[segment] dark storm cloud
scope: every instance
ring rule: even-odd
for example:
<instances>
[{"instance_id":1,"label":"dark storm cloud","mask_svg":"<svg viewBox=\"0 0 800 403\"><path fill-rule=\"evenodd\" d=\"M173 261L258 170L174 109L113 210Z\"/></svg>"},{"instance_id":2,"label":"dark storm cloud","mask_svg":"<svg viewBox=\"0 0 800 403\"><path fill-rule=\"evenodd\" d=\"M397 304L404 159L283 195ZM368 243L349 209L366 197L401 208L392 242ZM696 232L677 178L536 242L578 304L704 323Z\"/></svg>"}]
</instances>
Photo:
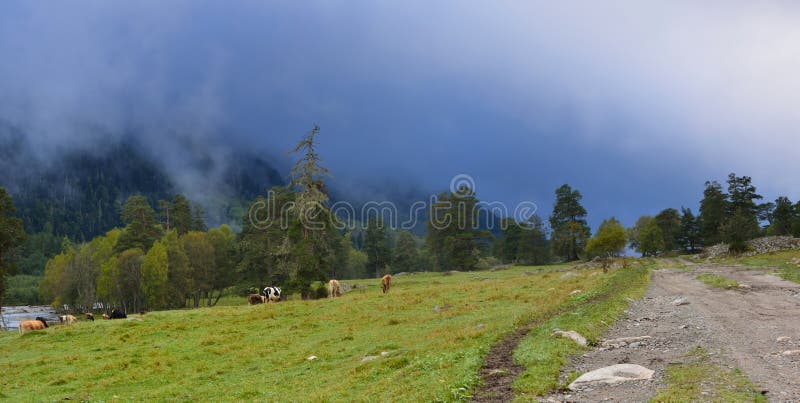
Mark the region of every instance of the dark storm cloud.
<instances>
[{"instance_id":1,"label":"dark storm cloud","mask_svg":"<svg viewBox=\"0 0 800 403\"><path fill-rule=\"evenodd\" d=\"M751 175L769 197L783 192L797 199L800 177L790 174L800 168L794 145L798 142L800 87L800 32L797 7L791 2L605 2L498 2L489 7L486 2L247 2L151 1L134 3L87 1L74 3L3 2L0 18L0 116L24 129L41 157L68 147L92 149L119 136L134 134L157 156L170 149L170 168L186 192L199 192L209 179L194 169L199 155L213 160L220 170L238 148L259 152L285 165L284 151L316 122L322 126L321 150L338 186L366 197L406 184L434 190L446 189L451 177L463 172L475 176L480 198L510 202L534 200L547 212L555 188L566 181L583 191L593 223L615 214L630 225L636 216L670 206L695 205L705 179L722 178L730 171Z\"/></svg>"}]
</instances>

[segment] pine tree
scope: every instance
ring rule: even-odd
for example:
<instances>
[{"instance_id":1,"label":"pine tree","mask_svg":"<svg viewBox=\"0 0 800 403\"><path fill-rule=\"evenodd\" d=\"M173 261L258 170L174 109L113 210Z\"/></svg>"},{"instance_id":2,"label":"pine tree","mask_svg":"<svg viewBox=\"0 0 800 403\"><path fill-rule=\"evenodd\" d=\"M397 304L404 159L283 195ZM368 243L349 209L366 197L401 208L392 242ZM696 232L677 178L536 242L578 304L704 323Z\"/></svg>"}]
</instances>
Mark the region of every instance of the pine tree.
<instances>
[{"instance_id":1,"label":"pine tree","mask_svg":"<svg viewBox=\"0 0 800 403\"><path fill-rule=\"evenodd\" d=\"M172 228L176 230L179 236L185 235L185 234L194 229L193 214L189 200L184 196L180 194L176 194L173 198L170 204L171 206Z\"/></svg>"},{"instance_id":2,"label":"pine tree","mask_svg":"<svg viewBox=\"0 0 800 403\"><path fill-rule=\"evenodd\" d=\"M543 220L537 215L532 215L527 222L523 222L522 226L517 225L521 230L517 247L517 261L524 264L539 265L550 263L551 259L551 248L547 238L547 232Z\"/></svg>"},{"instance_id":3,"label":"pine tree","mask_svg":"<svg viewBox=\"0 0 800 403\"><path fill-rule=\"evenodd\" d=\"M503 230L503 237L498 239L497 246L498 250L495 256L505 263L514 263L519 261L520 257L520 243L522 242L523 230L521 227L513 218L508 217L501 220L501 227Z\"/></svg>"},{"instance_id":4,"label":"pine tree","mask_svg":"<svg viewBox=\"0 0 800 403\"><path fill-rule=\"evenodd\" d=\"M727 212L730 218L739 211L744 217L756 219L758 206L755 200L760 200L764 198L757 194L755 186L751 185L752 179L747 176L737 177L734 172L728 175L728 191L730 201Z\"/></svg>"},{"instance_id":5,"label":"pine tree","mask_svg":"<svg viewBox=\"0 0 800 403\"><path fill-rule=\"evenodd\" d=\"M122 218L126 226L117 243L116 250L119 252L129 249L137 248L143 251L148 250L153 243L161 237L163 230L156 217L156 215L146 198L140 195L135 195L128 198L123 209Z\"/></svg>"},{"instance_id":6,"label":"pine tree","mask_svg":"<svg viewBox=\"0 0 800 403\"><path fill-rule=\"evenodd\" d=\"M481 255L481 248L491 240L491 234L486 231L478 229L478 200L475 196L473 189L462 187L454 192L438 194L437 202L431 206L427 226L426 244L438 270L474 270Z\"/></svg>"},{"instance_id":7,"label":"pine tree","mask_svg":"<svg viewBox=\"0 0 800 403\"><path fill-rule=\"evenodd\" d=\"M679 212L675 209L669 208L662 211L654 217L662 232L664 239L664 247L666 251L675 251L680 249L681 218Z\"/></svg>"},{"instance_id":8,"label":"pine tree","mask_svg":"<svg viewBox=\"0 0 800 403\"><path fill-rule=\"evenodd\" d=\"M382 273L391 262L391 256L389 242L384 224L380 218L372 217L368 221L364 234L364 245L362 250L367 256L367 268L370 273L374 273L375 277L380 277L384 274L391 274L389 273Z\"/></svg>"},{"instance_id":9,"label":"pine tree","mask_svg":"<svg viewBox=\"0 0 800 403\"><path fill-rule=\"evenodd\" d=\"M207 232L208 228L205 222L205 212L200 204L195 203L192 209L192 226L191 224L192 231L203 232Z\"/></svg>"},{"instance_id":10,"label":"pine tree","mask_svg":"<svg viewBox=\"0 0 800 403\"><path fill-rule=\"evenodd\" d=\"M572 189L569 185L565 184L555 190L556 200L550 220L550 225L553 230L552 241L554 253L566 261L572 261L577 260L584 250L587 241L591 234L586 219L587 212L580 203L582 196L579 191Z\"/></svg>"},{"instance_id":11,"label":"pine tree","mask_svg":"<svg viewBox=\"0 0 800 403\"><path fill-rule=\"evenodd\" d=\"M681 222L680 227L680 234L678 238L679 243L685 252L694 253L700 244L700 237L701 239L699 221L689 208L682 208Z\"/></svg>"},{"instance_id":12,"label":"pine tree","mask_svg":"<svg viewBox=\"0 0 800 403\"><path fill-rule=\"evenodd\" d=\"M709 181L705 183L704 196L700 203L700 210L699 221L702 244L708 246L713 245L722 241L721 229L726 220L726 213L729 209L728 205L727 196L723 191L721 185L715 181Z\"/></svg>"},{"instance_id":13,"label":"pine tree","mask_svg":"<svg viewBox=\"0 0 800 403\"><path fill-rule=\"evenodd\" d=\"M419 256L416 242L412 234L407 231L401 231L398 236L395 247L393 261L393 268L395 272L404 272L417 271Z\"/></svg>"},{"instance_id":14,"label":"pine tree","mask_svg":"<svg viewBox=\"0 0 800 403\"><path fill-rule=\"evenodd\" d=\"M331 224L334 218L326 204L329 196L323 179L331 174L321 164L321 158L316 149L316 137L319 133L319 127L315 126L296 146L292 151L302 155L293 166L290 175L292 179L290 186L297 191L295 202L298 221L293 225L300 235L289 241L292 252L292 264L290 276L291 287L300 291L303 298L311 297L310 282L325 280L328 273L333 273L332 268L336 259L335 244L340 236Z\"/></svg>"},{"instance_id":15,"label":"pine tree","mask_svg":"<svg viewBox=\"0 0 800 403\"><path fill-rule=\"evenodd\" d=\"M0 306L2 306L6 288L6 276L10 274L12 270L11 262L7 257L13 249L25 241L25 234L22 221L18 218L12 216L16 211L12 197L8 194L4 188L0 187Z\"/></svg>"},{"instance_id":16,"label":"pine tree","mask_svg":"<svg viewBox=\"0 0 800 403\"><path fill-rule=\"evenodd\" d=\"M778 197L775 202L775 207L772 213L772 218L769 230L770 235L776 235L781 236L792 235L793 231L793 226L797 219L797 214L791 201L786 197Z\"/></svg>"}]
</instances>

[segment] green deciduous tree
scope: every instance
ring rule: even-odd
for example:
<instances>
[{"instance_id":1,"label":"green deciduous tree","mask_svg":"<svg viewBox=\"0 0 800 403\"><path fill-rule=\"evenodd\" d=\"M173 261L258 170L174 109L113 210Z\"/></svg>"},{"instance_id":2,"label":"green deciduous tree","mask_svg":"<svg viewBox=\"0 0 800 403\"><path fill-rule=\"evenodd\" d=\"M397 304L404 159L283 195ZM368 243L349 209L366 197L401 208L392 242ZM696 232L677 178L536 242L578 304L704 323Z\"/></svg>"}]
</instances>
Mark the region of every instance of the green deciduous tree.
<instances>
[{"instance_id":1,"label":"green deciduous tree","mask_svg":"<svg viewBox=\"0 0 800 403\"><path fill-rule=\"evenodd\" d=\"M169 269L169 259L167 251L167 247L163 239L155 242L151 248L144 257L142 264L142 273L141 292L144 299L143 306L149 309L159 309L167 306L167 288Z\"/></svg>"},{"instance_id":2,"label":"green deciduous tree","mask_svg":"<svg viewBox=\"0 0 800 403\"><path fill-rule=\"evenodd\" d=\"M172 308L181 308L185 306L187 298L192 292L193 285L189 263L189 259L184 250L176 230L172 230L165 234L161 241L166 248L168 269L167 276L167 295L166 299L167 307Z\"/></svg>"},{"instance_id":3,"label":"green deciduous tree","mask_svg":"<svg viewBox=\"0 0 800 403\"><path fill-rule=\"evenodd\" d=\"M235 269L235 235L228 225L223 225L218 228L209 230L207 234L207 238L214 250L214 268L211 284L211 292L208 297L207 302L208 306L214 305L218 302L224 288L233 284ZM218 293L212 301L214 291Z\"/></svg>"},{"instance_id":4,"label":"green deciduous tree","mask_svg":"<svg viewBox=\"0 0 800 403\"><path fill-rule=\"evenodd\" d=\"M587 244L586 251L590 257L599 256L619 256L624 250L627 240L624 228L619 221L613 217L602 222L595 236L590 239Z\"/></svg>"},{"instance_id":5,"label":"green deciduous tree","mask_svg":"<svg viewBox=\"0 0 800 403\"><path fill-rule=\"evenodd\" d=\"M188 270L191 286L191 295L195 309L199 306L201 298L207 296L212 289L212 284L214 276L214 251L213 247L208 240L206 234L202 232L191 231L180 238L181 245L188 259Z\"/></svg>"},{"instance_id":6,"label":"green deciduous tree","mask_svg":"<svg viewBox=\"0 0 800 403\"><path fill-rule=\"evenodd\" d=\"M665 250L665 246L664 237L660 227L654 219L646 220L646 222L638 235L639 238L637 251L641 253L645 257L658 255L661 252Z\"/></svg>"}]
</instances>

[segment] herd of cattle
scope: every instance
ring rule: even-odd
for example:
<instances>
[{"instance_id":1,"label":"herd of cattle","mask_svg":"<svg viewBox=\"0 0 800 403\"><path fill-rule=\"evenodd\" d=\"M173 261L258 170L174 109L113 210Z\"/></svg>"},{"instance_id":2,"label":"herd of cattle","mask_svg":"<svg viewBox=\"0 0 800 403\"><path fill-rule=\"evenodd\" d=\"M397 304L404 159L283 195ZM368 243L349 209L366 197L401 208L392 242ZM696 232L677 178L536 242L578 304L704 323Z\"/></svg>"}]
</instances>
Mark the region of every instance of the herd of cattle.
<instances>
[{"instance_id":1,"label":"herd of cattle","mask_svg":"<svg viewBox=\"0 0 800 403\"><path fill-rule=\"evenodd\" d=\"M262 304L270 302L277 302L281 300L281 289L278 287L265 287L260 294L252 294L248 295L248 303L251 305ZM34 330L42 330L49 327L47 321L41 317L37 317L33 320L20 321L19 330L20 334ZM338 280L332 279L327 283L328 298L340 297L342 294L342 287ZM106 320L115 319L124 319L128 317L124 312L114 308L109 314L105 313L101 316ZM391 286L392 275L386 275L381 278L382 290L384 294L388 293ZM60 324L69 325L77 322L77 317L68 314L59 316ZM94 321L94 314L90 312L85 312L85 320Z\"/></svg>"},{"instance_id":2,"label":"herd of cattle","mask_svg":"<svg viewBox=\"0 0 800 403\"><path fill-rule=\"evenodd\" d=\"M253 305L280 301L281 297L281 289L278 287L265 287L260 294L249 294L247 298L249 305ZM338 280L332 279L327 283L327 293L329 298L341 297L342 293L342 286ZM392 276L387 274L381 278L382 287L382 291L384 294L388 293L391 286Z\"/></svg>"},{"instance_id":3,"label":"herd of cattle","mask_svg":"<svg viewBox=\"0 0 800 403\"><path fill-rule=\"evenodd\" d=\"M19 331L21 334L33 330L42 330L49 327L45 318L37 317L33 320L27 320L19 323ZM126 319L127 315L122 310L114 309L109 313L111 314L105 313L101 317L106 320L115 319ZM78 321L76 317L67 313L66 315L59 316L59 323L66 325L70 325ZM84 313L86 320L95 321L94 314L89 312Z\"/></svg>"}]
</instances>

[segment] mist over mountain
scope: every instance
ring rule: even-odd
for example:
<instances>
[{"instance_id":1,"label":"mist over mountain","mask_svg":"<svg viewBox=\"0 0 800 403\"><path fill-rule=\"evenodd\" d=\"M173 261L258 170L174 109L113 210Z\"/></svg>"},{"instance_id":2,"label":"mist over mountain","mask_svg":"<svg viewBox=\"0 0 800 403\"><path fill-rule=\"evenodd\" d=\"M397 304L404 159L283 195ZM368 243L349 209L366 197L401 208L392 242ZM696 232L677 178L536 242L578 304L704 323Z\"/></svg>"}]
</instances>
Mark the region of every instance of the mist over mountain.
<instances>
[{"instance_id":1,"label":"mist over mountain","mask_svg":"<svg viewBox=\"0 0 800 403\"><path fill-rule=\"evenodd\" d=\"M51 231L56 234L68 236L75 240L87 240L121 224L120 209L128 196L139 193L147 197L155 208L159 199L171 199L174 194L182 193L203 207L208 223L215 226L224 223L238 226L246 204L258 195L264 195L269 187L285 184L285 175L271 163L257 155L241 151L226 152L226 161L222 163L214 158L215 150L195 146L191 148L168 148L157 151L147 148L134 136L119 136L112 141L89 148L66 148L58 152L51 151L44 157L33 149L22 131L6 124L0 127L0 186L6 187L15 198L19 215L23 219L29 232Z\"/></svg>"}]
</instances>

